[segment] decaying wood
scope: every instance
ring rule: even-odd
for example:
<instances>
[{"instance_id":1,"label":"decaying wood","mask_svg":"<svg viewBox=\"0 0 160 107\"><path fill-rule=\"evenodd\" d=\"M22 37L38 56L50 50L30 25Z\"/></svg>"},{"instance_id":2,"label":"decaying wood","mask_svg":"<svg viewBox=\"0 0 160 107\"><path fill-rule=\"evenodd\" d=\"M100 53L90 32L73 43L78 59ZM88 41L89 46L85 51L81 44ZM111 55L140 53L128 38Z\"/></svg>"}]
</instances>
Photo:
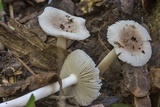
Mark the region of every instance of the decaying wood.
<instances>
[{"instance_id":1,"label":"decaying wood","mask_svg":"<svg viewBox=\"0 0 160 107\"><path fill-rule=\"evenodd\" d=\"M0 22L0 43L4 44L13 54L19 57L25 56L30 62L33 66L36 66L45 69L49 70L58 71L60 70L64 60L69 53L69 52L65 50L60 48L53 45L48 45L43 42L39 37L38 39L38 34L35 33L29 30L25 27L19 23L12 19L11 19L9 23L10 26L9 26L2 22Z\"/></svg>"},{"instance_id":2,"label":"decaying wood","mask_svg":"<svg viewBox=\"0 0 160 107\"><path fill-rule=\"evenodd\" d=\"M29 77L25 80L19 81L13 84L11 84L4 86L0 86L0 97L5 97L13 95L18 95L16 94L20 95L25 94L22 92L26 92L34 90L47 85L58 81L60 85L60 91L62 91L62 84L61 79L58 75L57 73L49 72L44 72L42 73L42 72L40 73L35 76L33 75Z\"/></svg>"}]
</instances>

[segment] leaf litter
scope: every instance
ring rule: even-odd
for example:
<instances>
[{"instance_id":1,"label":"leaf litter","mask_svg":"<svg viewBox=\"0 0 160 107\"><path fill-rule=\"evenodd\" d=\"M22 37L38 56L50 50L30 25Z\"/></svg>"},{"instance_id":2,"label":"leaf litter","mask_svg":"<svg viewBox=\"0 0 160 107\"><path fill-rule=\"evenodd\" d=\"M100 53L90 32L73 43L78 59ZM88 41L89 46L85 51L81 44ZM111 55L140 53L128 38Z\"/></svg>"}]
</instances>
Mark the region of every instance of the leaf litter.
<instances>
[{"instance_id":1,"label":"leaf litter","mask_svg":"<svg viewBox=\"0 0 160 107\"><path fill-rule=\"evenodd\" d=\"M78 1L74 4L72 3L67 5L73 5L71 9L71 13L73 13L77 8L81 8L84 6L86 7L87 13L83 14L85 13L79 14L81 15L87 19L86 23L88 28L91 32L92 33L91 37L86 40L80 42L76 41L71 43L68 49L70 51L77 49L77 48L82 49L88 53L98 65L98 60L97 60L101 54L105 54L106 49L109 50L113 48L108 44L105 35L106 37L106 30L107 26L113 23L118 20L125 19L133 19L141 23L141 18L143 15L144 19L144 21L148 26L149 24L149 28L151 31L151 36L158 35L154 40L152 45L153 47L153 54L151 59L148 64L147 69L152 72L156 73L154 69L153 71L153 68L159 69L159 56L159 41L155 43L158 39L159 33L157 29L159 28L157 27L159 23L155 23L154 20L156 16L156 11L149 16L153 16L153 18L148 18L146 14L148 14L143 11L143 9L145 5L143 7L140 0L139 2L132 0L119 0L121 1L112 0L112 2L108 0L96 0L99 2L94 2L94 0L90 0L89 3L91 2L92 3L91 8L87 8L88 2L87 0L83 0L86 2L82 5L77 5L83 1L79 2ZM115 102L120 102L133 104L132 100L134 100L137 105L135 106L138 107L138 103L139 105L150 101L150 97L148 97L148 93L144 98L144 100L136 97L136 98L132 96L134 92L134 90L131 94L128 90L128 94L120 92L125 90L119 85L122 81L125 76L126 75L122 75L122 68L123 63L118 60L116 60L116 61L110 68L103 76L105 78L103 81L103 85L101 91L101 96L104 96L103 99L98 98L93 104L98 106L98 104L102 106L106 104L101 102L101 101L110 96L121 96L120 100L119 100ZM21 84L15 86L15 90L13 87L13 92L16 92L18 90L27 89L24 87L29 87L31 83L25 82L28 79L23 79L25 80L18 81L14 84ZM20 15L21 16L29 16L25 12L20 9L15 15L17 18L21 19ZM56 5L58 9L59 7L60 9L59 5L63 2L61 1L68 1L66 0L53 0L53 2L49 5ZM151 88L151 96L159 92L156 92L160 89L156 87L155 91L155 88ZM24 24L29 21L32 23L32 19L36 19L36 15L31 18L26 19L28 20L23 21L23 25ZM32 8L34 7L36 3L32 1L31 5L29 2L27 5ZM62 6L63 10L67 10L68 7ZM143 76L141 77L146 78L145 75L144 76L142 72L138 72ZM21 81L26 84L23 88ZM151 98L152 103L155 99L156 98L151 97ZM27 8L27 7L28 6L23 5L26 9L27 10L31 10ZM133 78L138 81L139 81L140 78ZM29 12L33 14L33 9ZM47 38L42 41L47 42ZM151 80L151 82L157 81L158 79L156 80ZM32 77L33 78L31 79L36 78L29 75L31 77L26 77L28 78ZM132 81L131 79L132 75L128 79ZM14 93L10 94L16 95L18 94ZM159 77L156 75L155 79ZM157 10L160 8L154 8ZM154 23L156 26L154 29ZM131 88L130 90L135 88L129 87ZM39 4L39 6L42 5L43 4ZM140 102L143 100L145 102ZM2 87L3 91L5 90ZM76 6L75 8L74 6L75 4ZM57 39L53 39L53 41L55 40ZM153 105L153 107L157 107L155 106ZM98 5L96 4L99 3ZM72 8L74 7L75 9ZM160 19L155 19L158 20ZM34 31L37 32L39 31ZM133 69L135 68L130 68ZM137 68L140 69L142 68ZM143 87L146 88L148 87Z\"/></svg>"}]
</instances>

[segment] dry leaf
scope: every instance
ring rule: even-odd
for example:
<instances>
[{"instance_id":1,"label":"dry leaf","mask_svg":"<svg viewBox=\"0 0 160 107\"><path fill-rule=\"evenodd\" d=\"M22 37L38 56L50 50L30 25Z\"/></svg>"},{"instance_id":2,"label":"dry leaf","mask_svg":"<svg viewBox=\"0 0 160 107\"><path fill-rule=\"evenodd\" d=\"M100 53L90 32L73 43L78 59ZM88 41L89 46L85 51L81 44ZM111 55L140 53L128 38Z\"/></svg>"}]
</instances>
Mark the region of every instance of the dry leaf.
<instances>
[{"instance_id":1,"label":"dry leaf","mask_svg":"<svg viewBox=\"0 0 160 107\"><path fill-rule=\"evenodd\" d=\"M45 72L47 73L42 73L38 74L35 76L33 76L33 75L26 79L27 80L20 81L14 84L11 84L7 86L0 86L0 97L6 97L14 94L18 94L16 93L20 94L20 92L29 91L31 91L44 86L54 82L58 82L57 81L60 83L60 87L62 85L61 82L61 80L58 74L51 72Z\"/></svg>"},{"instance_id":2,"label":"dry leaf","mask_svg":"<svg viewBox=\"0 0 160 107\"><path fill-rule=\"evenodd\" d=\"M155 41L152 45L152 49L153 53L152 51L152 56L149 62L149 66L159 66L160 64L160 60L156 60L159 59L160 59L160 43L158 40L156 43ZM155 36L154 34L153 36Z\"/></svg>"},{"instance_id":3,"label":"dry leaf","mask_svg":"<svg viewBox=\"0 0 160 107\"><path fill-rule=\"evenodd\" d=\"M53 7L60 9L70 14L74 15L75 6L73 2L70 0L53 0L53 1L50 5Z\"/></svg>"},{"instance_id":4,"label":"dry leaf","mask_svg":"<svg viewBox=\"0 0 160 107\"><path fill-rule=\"evenodd\" d=\"M73 2L70 0L62 0L60 4L59 5L59 9L60 9L67 12L68 13L74 15L75 6Z\"/></svg>"},{"instance_id":5,"label":"dry leaf","mask_svg":"<svg viewBox=\"0 0 160 107\"><path fill-rule=\"evenodd\" d=\"M123 12L128 14L131 15L133 11L134 4L134 0L120 0L121 2L121 8Z\"/></svg>"},{"instance_id":6,"label":"dry leaf","mask_svg":"<svg viewBox=\"0 0 160 107\"><path fill-rule=\"evenodd\" d=\"M152 88L156 88L160 89L160 68L158 67L151 67L150 70L150 75L151 79L152 83L151 81L152 85Z\"/></svg>"},{"instance_id":7,"label":"dry leaf","mask_svg":"<svg viewBox=\"0 0 160 107\"><path fill-rule=\"evenodd\" d=\"M129 14L130 16L132 14L134 5L134 0L114 0L114 3L116 7L125 13Z\"/></svg>"},{"instance_id":8,"label":"dry leaf","mask_svg":"<svg viewBox=\"0 0 160 107\"><path fill-rule=\"evenodd\" d=\"M134 97L134 104L135 106L133 107L152 107L151 104L151 100L149 96L149 93L147 96L143 97Z\"/></svg>"},{"instance_id":9,"label":"dry leaf","mask_svg":"<svg viewBox=\"0 0 160 107\"><path fill-rule=\"evenodd\" d=\"M131 93L135 95L134 96L138 97L142 97L146 96L149 92L150 88L150 80L147 68L143 67L145 68L141 67L134 67L128 64L124 64L126 65L122 65L124 66L122 67L124 80L123 81L124 84Z\"/></svg>"},{"instance_id":10,"label":"dry leaf","mask_svg":"<svg viewBox=\"0 0 160 107\"><path fill-rule=\"evenodd\" d=\"M80 3L77 3L75 12L77 16L78 15L83 15L88 14L96 10L96 7L99 7L103 5L105 1L106 0L81 0Z\"/></svg>"}]
</instances>

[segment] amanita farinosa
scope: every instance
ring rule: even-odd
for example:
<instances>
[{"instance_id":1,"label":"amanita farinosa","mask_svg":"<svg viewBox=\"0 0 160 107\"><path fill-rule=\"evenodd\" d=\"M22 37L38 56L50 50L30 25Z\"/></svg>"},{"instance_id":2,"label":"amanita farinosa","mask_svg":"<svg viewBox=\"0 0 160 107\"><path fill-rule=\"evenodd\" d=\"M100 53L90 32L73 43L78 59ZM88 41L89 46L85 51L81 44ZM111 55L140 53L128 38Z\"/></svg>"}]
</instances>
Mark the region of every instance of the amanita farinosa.
<instances>
[{"instance_id":1,"label":"amanita farinosa","mask_svg":"<svg viewBox=\"0 0 160 107\"><path fill-rule=\"evenodd\" d=\"M121 20L123 21L119 21L112 25L108 27L107 38L108 38L108 42L114 47L110 53L102 60L98 66L98 67L100 70L100 75L102 75L104 71L106 71L110 65L117 57L117 55L119 59L133 66L141 66L147 63L149 60L151 56L152 52L150 42L151 39L149 34L147 30L142 26L136 22L131 20Z\"/></svg>"},{"instance_id":2,"label":"amanita farinosa","mask_svg":"<svg viewBox=\"0 0 160 107\"><path fill-rule=\"evenodd\" d=\"M47 7L43 10L45 11L38 17L39 23L41 27L44 31L45 32L49 35L57 37L57 46L61 47L65 49L66 49L66 39L79 40L83 40L90 36L89 32L86 28L85 24L86 20L80 17L77 17L69 14L64 11L57 9L53 7Z\"/></svg>"},{"instance_id":3,"label":"amanita farinosa","mask_svg":"<svg viewBox=\"0 0 160 107\"><path fill-rule=\"evenodd\" d=\"M66 59L62 68L60 76L62 77L62 87L63 87L65 91L64 95L69 95L75 97L75 98L80 105L86 106L88 105L100 95L100 93L99 91L101 87L101 81L99 78L99 69L98 69L93 61L84 51L80 50L76 50L71 53L70 53ZM32 93L35 97L35 99L36 101L48 96L58 91L59 91L60 87L59 83L57 82L55 83L54 83L38 89L27 94L23 96L3 103L0 103L0 107L14 107L25 106L28 100Z\"/></svg>"}]
</instances>

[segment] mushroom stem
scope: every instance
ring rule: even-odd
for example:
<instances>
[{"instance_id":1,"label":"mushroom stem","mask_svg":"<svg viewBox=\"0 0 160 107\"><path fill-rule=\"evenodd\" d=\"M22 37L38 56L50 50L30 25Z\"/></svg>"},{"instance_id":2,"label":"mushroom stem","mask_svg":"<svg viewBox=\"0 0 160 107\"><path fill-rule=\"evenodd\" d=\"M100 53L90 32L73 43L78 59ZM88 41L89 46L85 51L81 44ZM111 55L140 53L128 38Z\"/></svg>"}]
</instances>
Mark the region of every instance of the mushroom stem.
<instances>
[{"instance_id":1,"label":"mushroom stem","mask_svg":"<svg viewBox=\"0 0 160 107\"><path fill-rule=\"evenodd\" d=\"M66 39L63 37L58 37L57 40L57 44L56 45L64 49L66 49Z\"/></svg>"},{"instance_id":2,"label":"mushroom stem","mask_svg":"<svg viewBox=\"0 0 160 107\"><path fill-rule=\"evenodd\" d=\"M54 82L56 83L53 83L49 85L43 87L33 91L27 94L15 99L1 103L0 102L0 107L14 107L25 106L27 103L29 99L32 94L35 96L35 101L39 100L52 94L58 91L59 91L60 87L59 83L58 82ZM72 85L76 84L78 82L77 78L74 74L70 74L68 77L62 80L62 88L65 88Z\"/></svg>"},{"instance_id":3,"label":"mushroom stem","mask_svg":"<svg viewBox=\"0 0 160 107\"><path fill-rule=\"evenodd\" d=\"M102 76L102 75L109 67L112 63L117 57L116 52L115 54L115 49L113 48L103 59L99 64L98 67L100 71L100 76Z\"/></svg>"}]
</instances>

